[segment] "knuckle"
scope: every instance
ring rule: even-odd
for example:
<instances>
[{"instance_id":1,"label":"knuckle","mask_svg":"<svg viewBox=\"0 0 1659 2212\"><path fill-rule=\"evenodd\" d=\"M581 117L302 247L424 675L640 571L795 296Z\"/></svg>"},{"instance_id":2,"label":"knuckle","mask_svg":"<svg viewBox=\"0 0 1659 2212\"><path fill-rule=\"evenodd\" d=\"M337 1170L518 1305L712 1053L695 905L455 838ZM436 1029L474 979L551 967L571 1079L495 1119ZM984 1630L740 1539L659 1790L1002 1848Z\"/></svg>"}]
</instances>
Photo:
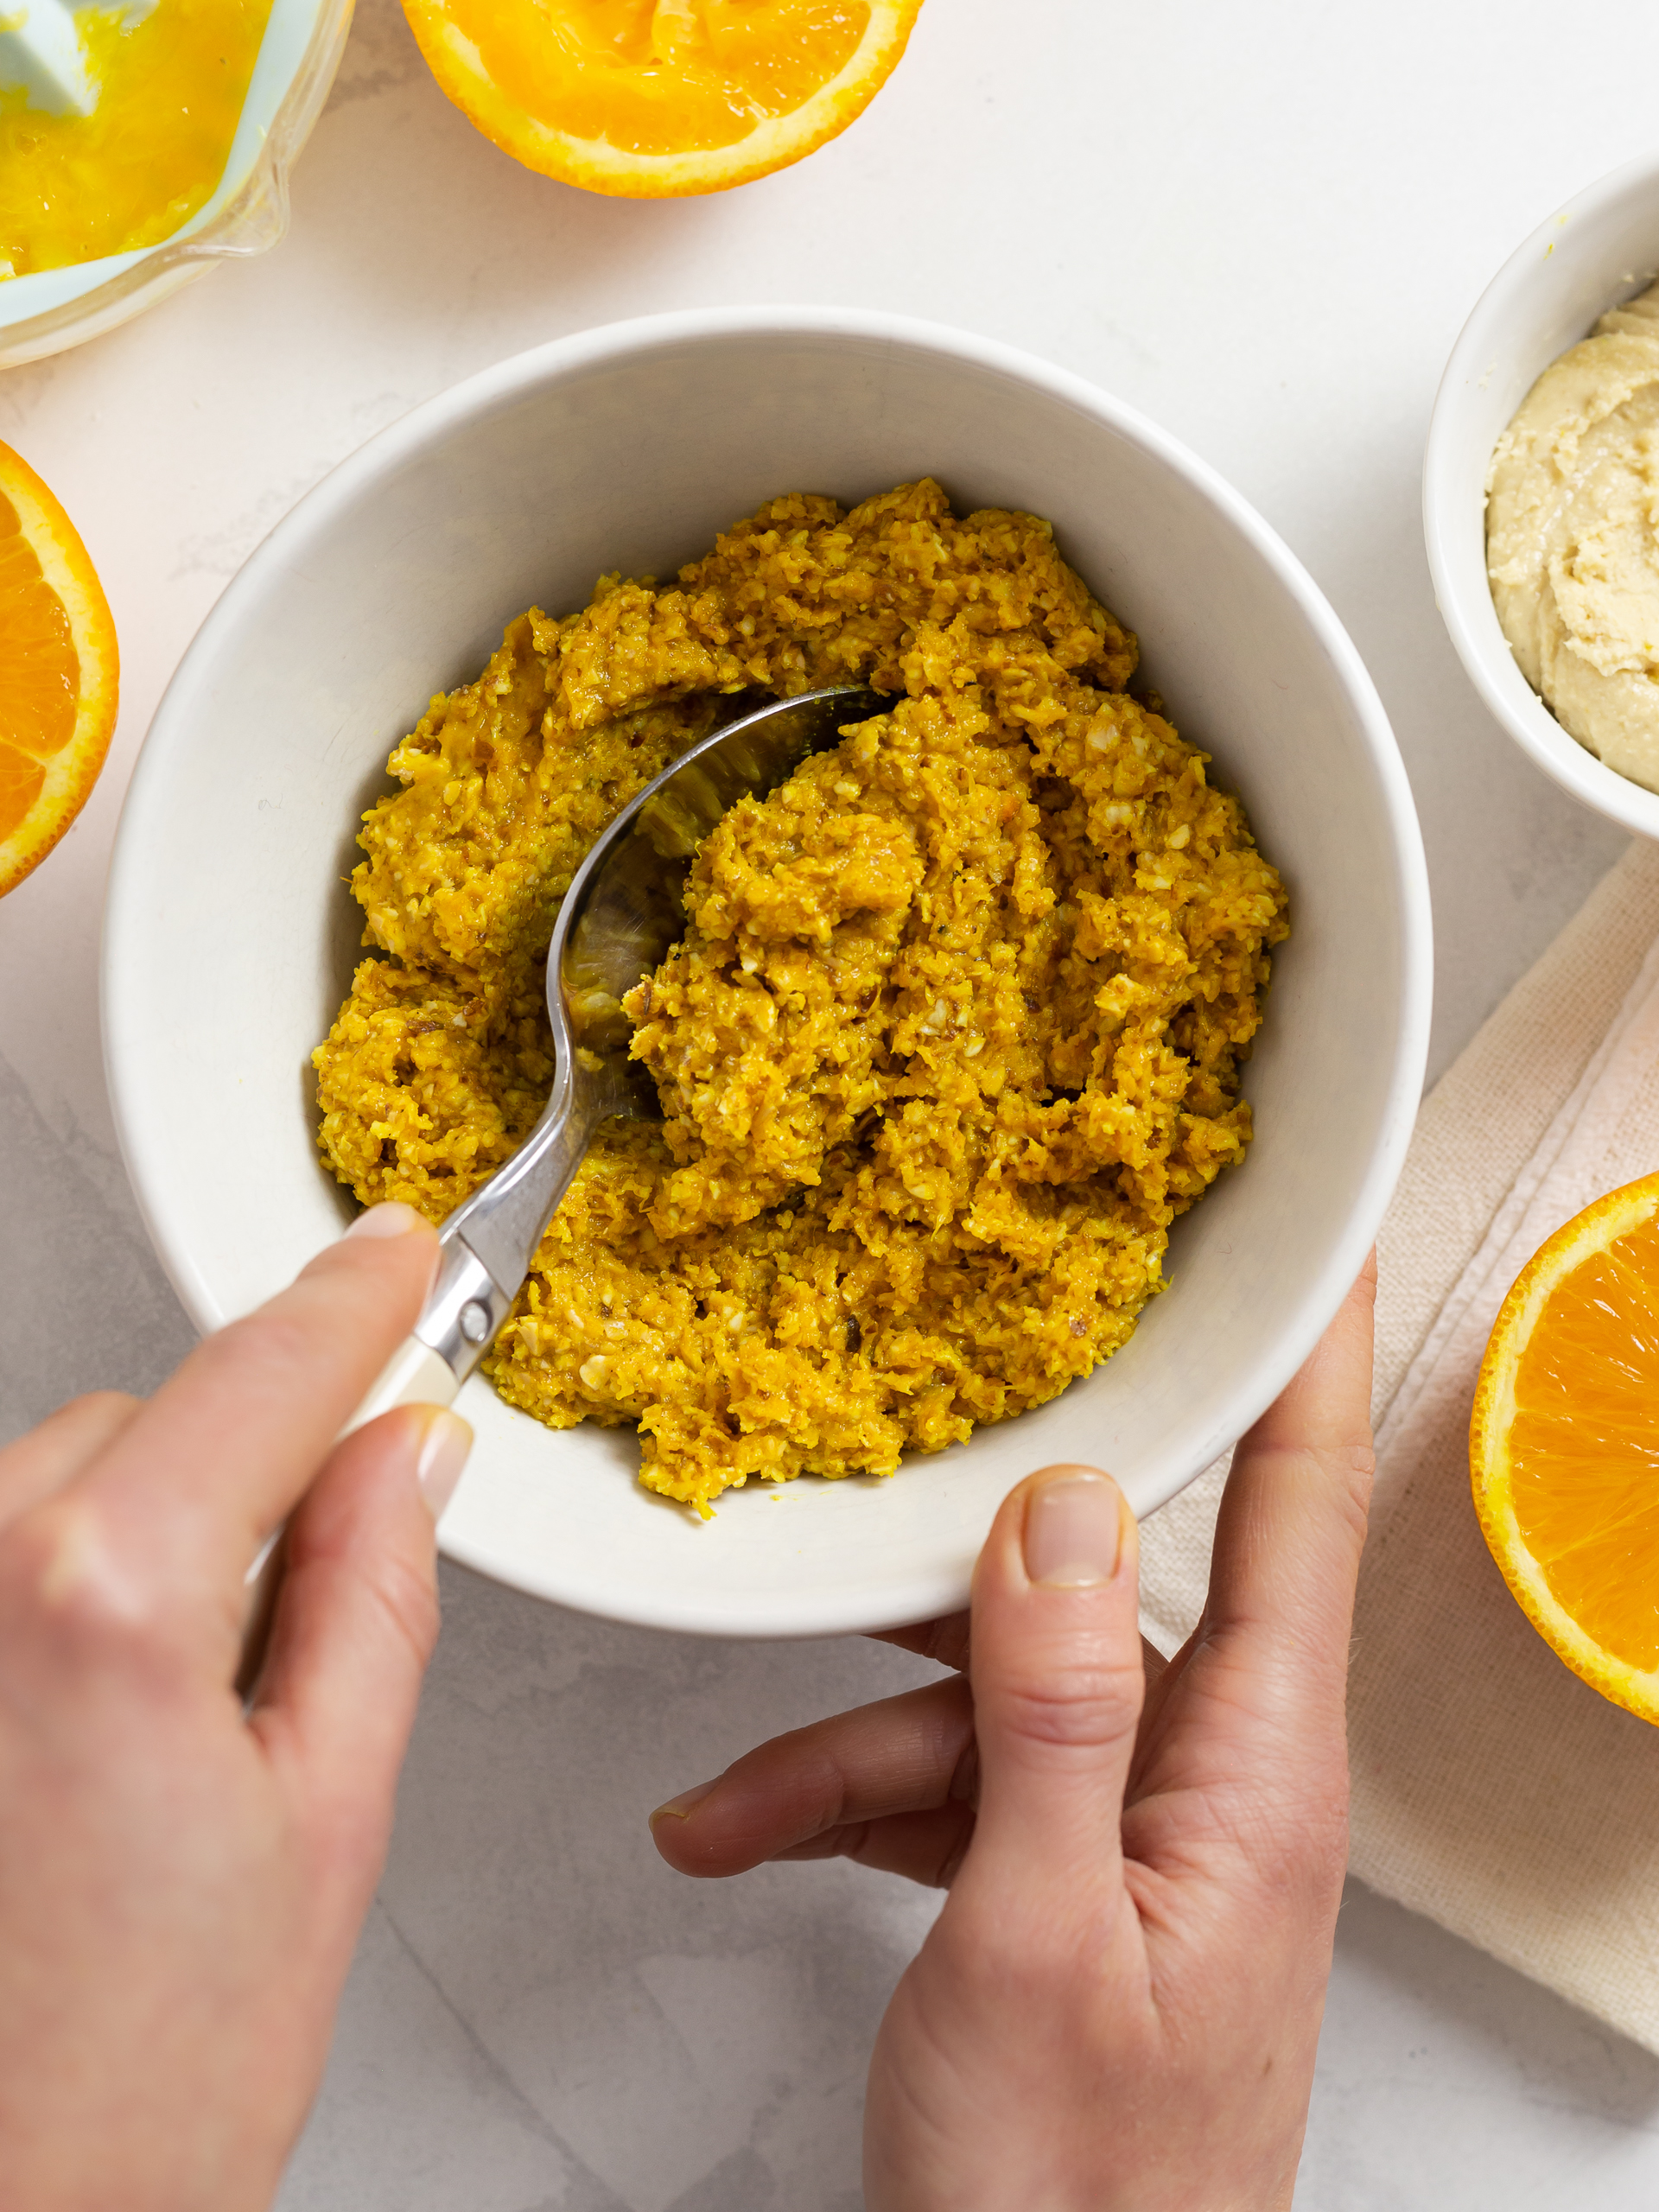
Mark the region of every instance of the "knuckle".
<instances>
[{"instance_id":1,"label":"knuckle","mask_svg":"<svg viewBox=\"0 0 1659 2212\"><path fill-rule=\"evenodd\" d=\"M0 1477L21 1473L28 1491L63 1479L86 1463L124 1427L143 1402L130 1394L115 1390L100 1390L82 1395L66 1402L29 1431L0 1449Z\"/></svg>"},{"instance_id":2,"label":"knuckle","mask_svg":"<svg viewBox=\"0 0 1659 2212\"><path fill-rule=\"evenodd\" d=\"M842 1824L849 1811L849 1777L841 1758L811 1731L804 1731L798 1744L799 1763L793 1777L798 1820L821 1833Z\"/></svg>"},{"instance_id":3,"label":"knuckle","mask_svg":"<svg viewBox=\"0 0 1659 2212\"><path fill-rule=\"evenodd\" d=\"M203 1340L194 1357L205 1372L241 1371L251 1364L277 1373L296 1372L304 1369L315 1357L315 1345L309 1333L293 1315L274 1306L231 1322Z\"/></svg>"},{"instance_id":4,"label":"knuckle","mask_svg":"<svg viewBox=\"0 0 1659 2212\"><path fill-rule=\"evenodd\" d=\"M74 1492L47 1501L19 1518L0 1543L0 1607L7 1618L47 1636L57 1649L85 1657L116 1654L128 1656L166 1641L168 1612L148 1579L137 1573L96 1501Z\"/></svg>"},{"instance_id":5,"label":"knuckle","mask_svg":"<svg viewBox=\"0 0 1659 2212\"><path fill-rule=\"evenodd\" d=\"M106 1388L85 1393L67 1402L54 1418L62 1419L73 1418L79 1421L106 1421L128 1414L137 1409L143 1402L132 1393Z\"/></svg>"},{"instance_id":6,"label":"knuckle","mask_svg":"<svg viewBox=\"0 0 1659 2212\"><path fill-rule=\"evenodd\" d=\"M963 1677L954 1675L909 1694L897 1708L914 1715L921 1724L923 1740L931 1770L949 1770L973 1739L974 1705L972 1689Z\"/></svg>"},{"instance_id":7,"label":"knuckle","mask_svg":"<svg viewBox=\"0 0 1659 2212\"><path fill-rule=\"evenodd\" d=\"M1376 1457L1370 1436L1347 1441L1291 1443L1274 1446L1264 1456L1273 1461L1284 1482L1302 1498L1317 1502L1320 1513L1330 1512L1341 1522L1357 1550L1363 1542L1367 1530Z\"/></svg>"},{"instance_id":8,"label":"knuckle","mask_svg":"<svg viewBox=\"0 0 1659 2212\"><path fill-rule=\"evenodd\" d=\"M416 1669L423 1673L436 1643L439 1630L439 1605L435 1578L429 1573L421 1573L406 1562L391 1558L382 1562L372 1586L376 1604L394 1639L404 1644Z\"/></svg>"},{"instance_id":9,"label":"knuckle","mask_svg":"<svg viewBox=\"0 0 1659 2212\"><path fill-rule=\"evenodd\" d=\"M1334 1898L1340 1891L1348 1857L1348 1797L1344 1774L1332 1772L1278 1796L1260 1796L1225 1823L1234 1847L1260 1899L1276 1911L1302 1917L1313 1899Z\"/></svg>"},{"instance_id":10,"label":"knuckle","mask_svg":"<svg viewBox=\"0 0 1659 2212\"><path fill-rule=\"evenodd\" d=\"M1329 1455L1337 1480L1336 1493L1338 1508L1347 1517L1354 1532L1363 1540L1367 1529L1370 1503L1376 1465L1376 1452L1370 1440L1335 1448Z\"/></svg>"},{"instance_id":11,"label":"knuckle","mask_svg":"<svg viewBox=\"0 0 1659 2212\"><path fill-rule=\"evenodd\" d=\"M1116 1744L1133 1731L1138 1720L1143 1696L1143 1676L1138 1662L1133 1669L1109 1662L1098 1662L1004 1684L998 1700L1005 1728L1019 1739L1060 1750L1099 1750Z\"/></svg>"}]
</instances>

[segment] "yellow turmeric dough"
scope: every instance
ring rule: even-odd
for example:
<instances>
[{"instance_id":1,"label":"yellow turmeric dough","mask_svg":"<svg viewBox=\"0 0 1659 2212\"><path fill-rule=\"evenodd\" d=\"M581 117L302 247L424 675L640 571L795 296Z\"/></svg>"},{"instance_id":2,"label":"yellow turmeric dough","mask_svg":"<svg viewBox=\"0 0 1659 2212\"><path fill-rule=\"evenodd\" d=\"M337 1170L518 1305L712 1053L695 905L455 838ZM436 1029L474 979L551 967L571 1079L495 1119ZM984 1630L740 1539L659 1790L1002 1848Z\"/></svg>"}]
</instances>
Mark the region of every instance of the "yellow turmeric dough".
<instances>
[{"instance_id":1,"label":"yellow turmeric dough","mask_svg":"<svg viewBox=\"0 0 1659 2212\"><path fill-rule=\"evenodd\" d=\"M401 787L367 814L354 885L373 949L316 1060L324 1159L365 1203L402 1198L438 1221L523 1139L551 1081L543 974L556 905L601 823L712 722L723 692L791 693L862 678L893 701L767 798L732 808L692 863L683 942L626 1002L665 1120L606 1124L553 1223L486 1369L501 1395L556 1428L588 1419L639 1427L645 1484L698 1510L747 1478L894 1471L906 1449L935 1450L1053 1395L1122 1345L1161 1279L1168 1226L1249 1144L1239 1077L1287 912L1281 879L1256 850L1239 803L1208 785L1204 756L1128 690L1136 645L1059 557L1047 524L1017 512L956 516L926 480L843 510L814 495L772 500L665 589L608 576L577 615L520 617L479 682L438 701L390 762Z\"/></svg>"}]
</instances>

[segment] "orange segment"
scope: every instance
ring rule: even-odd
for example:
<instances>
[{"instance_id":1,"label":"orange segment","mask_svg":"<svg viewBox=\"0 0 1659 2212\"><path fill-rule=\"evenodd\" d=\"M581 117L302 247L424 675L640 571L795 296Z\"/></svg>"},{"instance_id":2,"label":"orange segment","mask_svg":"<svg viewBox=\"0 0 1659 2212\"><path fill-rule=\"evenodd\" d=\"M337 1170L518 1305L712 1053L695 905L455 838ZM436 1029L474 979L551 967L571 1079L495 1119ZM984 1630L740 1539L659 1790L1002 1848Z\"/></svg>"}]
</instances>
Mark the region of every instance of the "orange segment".
<instances>
[{"instance_id":1,"label":"orange segment","mask_svg":"<svg viewBox=\"0 0 1659 2212\"><path fill-rule=\"evenodd\" d=\"M0 493L0 663L9 678L0 696L0 742L23 747L39 756L60 751L73 736L79 696L79 666L64 603L43 577L38 556L23 535L16 507Z\"/></svg>"},{"instance_id":2,"label":"orange segment","mask_svg":"<svg viewBox=\"0 0 1659 2212\"><path fill-rule=\"evenodd\" d=\"M0 741L0 838L9 838L34 807L46 779L46 769L39 760Z\"/></svg>"},{"instance_id":3,"label":"orange segment","mask_svg":"<svg viewBox=\"0 0 1659 2212\"><path fill-rule=\"evenodd\" d=\"M480 130L530 168L593 191L652 198L712 192L750 181L798 160L845 128L868 105L900 58L922 0L404 0L405 11L439 85Z\"/></svg>"},{"instance_id":4,"label":"orange segment","mask_svg":"<svg viewBox=\"0 0 1659 2212\"><path fill-rule=\"evenodd\" d=\"M1569 1223L1540 1249L1513 1287L1498 1317L1482 1366L1471 1430L1471 1465L1476 1505L1489 1546L1516 1599L1559 1656L1601 1693L1649 1720L1659 1721L1659 1174L1607 1194Z\"/></svg>"},{"instance_id":5,"label":"orange segment","mask_svg":"<svg viewBox=\"0 0 1659 2212\"><path fill-rule=\"evenodd\" d=\"M0 895L28 874L64 833L85 802L105 757L115 722L118 677L117 643L107 603L82 541L50 491L11 448L0 444Z\"/></svg>"}]
</instances>

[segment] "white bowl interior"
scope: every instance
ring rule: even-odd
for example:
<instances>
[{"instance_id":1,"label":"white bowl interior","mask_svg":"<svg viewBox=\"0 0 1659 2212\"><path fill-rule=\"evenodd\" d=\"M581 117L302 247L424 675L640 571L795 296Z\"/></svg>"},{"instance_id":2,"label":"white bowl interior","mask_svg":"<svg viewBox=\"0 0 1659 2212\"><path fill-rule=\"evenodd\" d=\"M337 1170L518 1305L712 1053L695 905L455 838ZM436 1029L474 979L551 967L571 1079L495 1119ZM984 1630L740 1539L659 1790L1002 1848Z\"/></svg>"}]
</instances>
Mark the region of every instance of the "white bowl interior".
<instances>
[{"instance_id":1,"label":"white bowl interior","mask_svg":"<svg viewBox=\"0 0 1659 2212\"><path fill-rule=\"evenodd\" d=\"M1533 233L1504 265L1477 304L1450 358L1437 397L1426 453L1423 495L1426 537L1437 601L1453 644L1489 709L1541 768L1581 801L1636 832L1659 838L1659 797L1602 764L1561 727L1521 673L1498 621L1487 579L1485 545L1486 476L1496 442L1540 374L1564 351L1586 336L1605 309L1647 288L1659 274L1659 158L1649 156L1619 169L1579 194Z\"/></svg>"},{"instance_id":2,"label":"white bowl interior","mask_svg":"<svg viewBox=\"0 0 1659 2212\"><path fill-rule=\"evenodd\" d=\"M210 618L157 714L123 819L107 908L104 1020L111 1086L130 1166L159 1249L190 1312L204 1328L254 1306L343 1226L350 1205L316 1161L308 1052L330 1023L357 954L359 914L344 888L358 812L383 786L384 756L436 690L472 676L522 607L581 604L602 568L664 575L772 493L809 487L849 499L931 472L961 505L1017 505L1053 518L1063 550L1104 601L1141 632L1147 663L1183 732L1215 751L1217 779L1244 797L1261 843L1289 879L1295 935L1278 955L1265 1032L1247 1077L1258 1130L1250 1158L1177 1228L1172 1281L1124 1352L1050 1405L883 1480L804 1481L728 1495L709 1526L639 1489L633 1436L591 1427L550 1433L472 1381L461 1401L479 1443L442 1531L451 1554L525 1590L612 1617L707 1633L791 1635L887 1625L958 1605L995 1505L1023 1471L1071 1457L1111 1467L1143 1514L1192 1478L1258 1414L1305 1356L1363 1258L1397 1172L1421 1086L1428 1008L1427 892L1409 795L1379 704L1334 617L1275 539L1202 467L1089 386L980 341L880 319L805 311L661 319L573 340L511 362L421 410L337 471L266 541Z\"/></svg>"}]
</instances>

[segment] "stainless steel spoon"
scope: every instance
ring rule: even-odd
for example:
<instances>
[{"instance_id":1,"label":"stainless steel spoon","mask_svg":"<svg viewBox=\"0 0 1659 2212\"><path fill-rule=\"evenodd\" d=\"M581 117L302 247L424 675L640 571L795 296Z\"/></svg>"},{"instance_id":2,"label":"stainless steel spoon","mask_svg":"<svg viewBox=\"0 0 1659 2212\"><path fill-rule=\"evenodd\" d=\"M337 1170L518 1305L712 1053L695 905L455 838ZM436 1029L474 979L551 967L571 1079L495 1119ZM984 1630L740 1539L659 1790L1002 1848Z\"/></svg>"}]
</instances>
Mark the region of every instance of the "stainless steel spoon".
<instances>
[{"instance_id":1,"label":"stainless steel spoon","mask_svg":"<svg viewBox=\"0 0 1659 2212\"><path fill-rule=\"evenodd\" d=\"M437 1273L415 1327L340 1433L345 1435L401 1404L450 1404L506 1319L545 1230L601 1122L615 1115L659 1119L659 1104L648 1075L627 1057L631 1027L620 1005L623 995L658 967L684 932L682 890L695 849L729 807L745 795L763 796L787 779L808 754L834 747L842 729L883 710L885 701L863 687L839 687L766 704L729 721L694 747L625 807L590 849L563 900L549 950L546 990L556 1067L543 1114L517 1153L443 1223ZM285 1529L269 1539L251 1568L237 1690L249 1697L259 1675L285 1561Z\"/></svg>"},{"instance_id":2,"label":"stainless steel spoon","mask_svg":"<svg viewBox=\"0 0 1659 2212\"><path fill-rule=\"evenodd\" d=\"M832 748L843 728L883 710L883 699L862 687L839 687L766 704L729 721L694 747L626 806L589 850L562 902L549 950L546 991L556 1066L543 1114L517 1153L443 1223L438 1271L416 1325L341 1431L342 1437L401 1404L450 1404L506 1319L545 1230L601 1122L614 1116L660 1118L654 1086L628 1053L631 1028L620 1004L623 995L658 967L683 933L683 884L697 845L737 799L776 789L810 753ZM285 1562L285 1528L271 1535L250 1569L237 1691L250 1697L259 1675Z\"/></svg>"},{"instance_id":3,"label":"stainless steel spoon","mask_svg":"<svg viewBox=\"0 0 1659 2212\"><path fill-rule=\"evenodd\" d=\"M843 729L883 710L883 699L862 687L840 687L766 704L703 739L625 807L588 852L562 903L549 951L546 995L556 1068L543 1115L516 1154L446 1220L441 1232L442 1260L416 1328L360 1405L346 1433L399 1404L449 1402L484 1356L508 1315L544 1232L601 1121L617 1116L660 1118L652 1081L627 1056L631 1029L620 1000L661 963L684 932L682 887L695 849L731 805L745 795L765 795L787 779L807 754L833 747Z\"/></svg>"}]
</instances>

